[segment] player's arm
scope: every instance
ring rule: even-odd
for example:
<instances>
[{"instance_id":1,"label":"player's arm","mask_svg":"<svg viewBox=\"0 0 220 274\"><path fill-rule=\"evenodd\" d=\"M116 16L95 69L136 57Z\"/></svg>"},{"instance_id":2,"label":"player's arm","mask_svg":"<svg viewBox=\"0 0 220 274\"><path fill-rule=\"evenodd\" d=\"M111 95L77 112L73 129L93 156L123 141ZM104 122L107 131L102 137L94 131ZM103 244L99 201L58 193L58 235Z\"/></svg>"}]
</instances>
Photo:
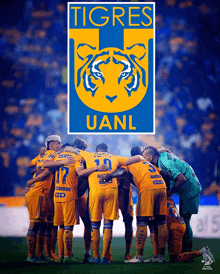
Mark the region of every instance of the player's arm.
<instances>
[{"instance_id":1,"label":"player's arm","mask_svg":"<svg viewBox=\"0 0 220 274\"><path fill-rule=\"evenodd\" d=\"M163 147L156 147L159 153L167 152L173 155L178 158L175 154L168 149Z\"/></svg>"},{"instance_id":2,"label":"player's arm","mask_svg":"<svg viewBox=\"0 0 220 274\"><path fill-rule=\"evenodd\" d=\"M27 167L30 168L32 168L36 166L37 165L38 157L39 156L36 157L27 163Z\"/></svg>"},{"instance_id":3,"label":"player's arm","mask_svg":"<svg viewBox=\"0 0 220 274\"><path fill-rule=\"evenodd\" d=\"M138 162L145 161L145 158L140 155L134 155L136 156L128 157L126 161L126 166L133 164Z\"/></svg>"},{"instance_id":4,"label":"player's arm","mask_svg":"<svg viewBox=\"0 0 220 274\"><path fill-rule=\"evenodd\" d=\"M104 182L104 183L109 181L114 178L116 178L124 176L127 172L125 168L119 168L114 171L114 172L106 174L101 175L100 182Z\"/></svg>"},{"instance_id":5,"label":"player's arm","mask_svg":"<svg viewBox=\"0 0 220 274\"><path fill-rule=\"evenodd\" d=\"M41 181L47 178L51 173L51 171L47 169L45 170L36 177L32 179L27 182L28 183L28 187L29 187L33 184L37 182Z\"/></svg>"},{"instance_id":6,"label":"player's arm","mask_svg":"<svg viewBox=\"0 0 220 274\"><path fill-rule=\"evenodd\" d=\"M172 195L175 193L179 193L178 192L181 188L181 187L187 180L184 175L180 174L175 178L175 185L171 190L170 188L169 194Z\"/></svg>"},{"instance_id":7,"label":"player's arm","mask_svg":"<svg viewBox=\"0 0 220 274\"><path fill-rule=\"evenodd\" d=\"M58 161L45 160L43 163L43 168L48 168L52 169L67 165L70 165L75 163L75 161L74 157L70 156L68 157L65 158L65 159Z\"/></svg>"},{"instance_id":8,"label":"player's arm","mask_svg":"<svg viewBox=\"0 0 220 274\"><path fill-rule=\"evenodd\" d=\"M32 169L30 173L32 174L30 175L34 175L36 172L37 175L43 172L43 169L40 167L36 167Z\"/></svg>"},{"instance_id":9,"label":"player's arm","mask_svg":"<svg viewBox=\"0 0 220 274\"><path fill-rule=\"evenodd\" d=\"M91 175L93 172L102 171L106 171L108 169L108 165L104 164L103 164L96 166L86 169L84 167L80 167L76 168L76 172L79 177L83 177Z\"/></svg>"},{"instance_id":10,"label":"player's arm","mask_svg":"<svg viewBox=\"0 0 220 274\"><path fill-rule=\"evenodd\" d=\"M160 174L163 178L166 184L167 188L167 190L170 190L170 176L166 171L162 170L160 170L159 174L160 172Z\"/></svg>"},{"instance_id":11,"label":"player's arm","mask_svg":"<svg viewBox=\"0 0 220 274\"><path fill-rule=\"evenodd\" d=\"M156 149L157 149L159 153L167 152L171 153L172 152L168 149L163 147L156 147Z\"/></svg>"}]
</instances>

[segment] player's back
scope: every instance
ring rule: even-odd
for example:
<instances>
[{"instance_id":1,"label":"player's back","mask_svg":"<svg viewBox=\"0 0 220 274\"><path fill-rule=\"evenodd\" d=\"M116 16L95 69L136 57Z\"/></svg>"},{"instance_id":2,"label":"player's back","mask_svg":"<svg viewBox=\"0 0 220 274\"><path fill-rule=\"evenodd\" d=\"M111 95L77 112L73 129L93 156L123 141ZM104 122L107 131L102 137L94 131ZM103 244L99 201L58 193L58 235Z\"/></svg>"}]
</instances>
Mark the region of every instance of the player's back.
<instances>
[{"instance_id":1,"label":"player's back","mask_svg":"<svg viewBox=\"0 0 220 274\"><path fill-rule=\"evenodd\" d=\"M146 189L162 189L166 188L166 186L165 182L160 174L158 169L150 163L146 161L143 161L127 166L127 170L132 174L132 178L135 184L139 191L140 192L144 191Z\"/></svg>"},{"instance_id":2,"label":"player's back","mask_svg":"<svg viewBox=\"0 0 220 274\"><path fill-rule=\"evenodd\" d=\"M99 171L92 173L89 177L89 187L102 188L109 188L116 187L118 186L117 181L116 177L110 181L106 183L100 182L101 175L104 174L109 173L116 170L118 166L126 165L126 162L127 158L125 157L116 156L106 152L101 152L91 153L84 151L80 151L80 155L85 159L87 168L89 169L89 168L104 164L108 166L108 167L107 171Z\"/></svg>"},{"instance_id":3,"label":"player's back","mask_svg":"<svg viewBox=\"0 0 220 274\"><path fill-rule=\"evenodd\" d=\"M54 201L59 202L65 202L73 200L78 198L78 193L77 189L78 183L78 178L76 172L76 167L78 167L81 163L80 164L81 157L71 152L62 152L54 158L54 161L59 161L63 160L67 157L71 157L71 156L75 158L75 163L70 165L62 166L58 168L57 169L55 173L55 184Z\"/></svg>"},{"instance_id":4,"label":"player's back","mask_svg":"<svg viewBox=\"0 0 220 274\"><path fill-rule=\"evenodd\" d=\"M28 196L46 194L48 194L50 190L53 180L54 176L52 172L51 174L47 176L44 180L37 182L31 185L31 187L27 188L26 194L24 195ZM44 161L48 159L49 158L55 157L56 153L52 150L48 150L44 152L46 153L40 154L35 158L32 160L32 164L34 165L42 171L45 170L42 166ZM35 178L38 175L34 175Z\"/></svg>"},{"instance_id":5,"label":"player's back","mask_svg":"<svg viewBox=\"0 0 220 274\"><path fill-rule=\"evenodd\" d=\"M168 172L170 176L171 180L171 187L173 187L175 183L175 178L180 174L184 175L184 176L187 180L187 182L182 185L180 193L177 194L182 195L187 195L191 197L195 196L198 192L199 194L201 190L202 189L198 179L194 171L190 165L176 156L172 154L167 152L163 152L162 154L161 152L158 162L159 169L160 168Z\"/></svg>"}]
</instances>

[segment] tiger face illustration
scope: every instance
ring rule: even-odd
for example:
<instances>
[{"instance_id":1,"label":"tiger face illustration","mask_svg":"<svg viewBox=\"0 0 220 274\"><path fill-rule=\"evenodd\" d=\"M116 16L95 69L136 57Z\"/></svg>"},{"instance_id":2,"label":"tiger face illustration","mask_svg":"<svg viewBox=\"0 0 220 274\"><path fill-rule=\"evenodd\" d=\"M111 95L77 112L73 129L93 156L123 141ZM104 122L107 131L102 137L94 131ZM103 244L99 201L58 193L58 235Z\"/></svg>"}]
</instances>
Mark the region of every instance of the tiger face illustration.
<instances>
[{"instance_id":1,"label":"tiger face illustration","mask_svg":"<svg viewBox=\"0 0 220 274\"><path fill-rule=\"evenodd\" d=\"M146 69L142 68L143 60L147 58L145 46L144 44L137 44L130 47L123 51L117 48L109 47L100 51L93 47L87 44L79 44L77 50L77 55L82 64L77 71L76 88L77 93L82 102L89 107L97 111L110 113L126 111L134 107L140 103L145 95L147 90L147 76ZM148 63L146 59L144 64Z\"/></svg>"}]
</instances>

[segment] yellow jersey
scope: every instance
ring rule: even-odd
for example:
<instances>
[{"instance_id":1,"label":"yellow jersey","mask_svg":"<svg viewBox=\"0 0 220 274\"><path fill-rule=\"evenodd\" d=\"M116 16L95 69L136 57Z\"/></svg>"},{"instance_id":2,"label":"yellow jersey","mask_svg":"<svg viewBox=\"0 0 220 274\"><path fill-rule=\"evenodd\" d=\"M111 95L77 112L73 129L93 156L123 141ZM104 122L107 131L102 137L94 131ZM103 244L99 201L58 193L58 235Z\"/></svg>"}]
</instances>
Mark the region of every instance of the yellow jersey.
<instances>
[{"instance_id":1,"label":"yellow jersey","mask_svg":"<svg viewBox=\"0 0 220 274\"><path fill-rule=\"evenodd\" d=\"M87 168L89 168L97 166L102 164L106 164L108 166L108 170L106 171L100 171L94 172L88 177L89 183L89 188L114 188L118 187L117 179L115 178L114 178L108 182L104 183L99 181L102 174L110 173L114 171L119 167L123 165L126 165L127 157L116 156L108 153L106 152L101 152L91 153L84 151L80 151L80 154L84 159L86 163Z\"/></svg>"},{"instance_id":2,"label":"yellow jersey","mask_svg":"<svg viewBox=\"0 0 220 274\"><path fill-rule=\"evenodd\" d=\"M54 161L58 161L63 160L67 157L71 156L75 158L75 163L70 165L62 166L58 168L57 169L55 173L55 184L54 201L57 202L66 202L70 201L74 199L78 199L78 177L76 172L76 168L84 166L83 165L83 161L82 157L71 152L63 152L59 154L54 158Z\"/></svg>"},{"instance_id":3,"label":"yellow jersey","mask_svg":"<svg viewBox=\"0 0 220 274\"><path fill-rule=\"evenodd\" d=\"M31 185L31 186L27 188L25 196L30 196L37 195L48 194L51 188L52 182L53 182L54 174L51 173L47 178L41 181L35 183ZM32 160L32 164L36 166L36 167L40 167L43 171L44 169L42 166L44 161L48 159L49 158L54 158L56 154L56 152L52 150L47 150L44 154L40 155L40 154L35 158ZM33 176L36 177L36 176L37 175Z\"/></svg>"},{"instance_id":4,"label":"yellow jersey","mask_svg":"<svg viewBox=\"0 0 220 274\"><path fill-rule=\"evenodd\" d=\"M165 182L162 177L159 173L160 171L161 170L150 163L146 161L142 161L142 162L135 163L130 165L126 167L128 172L130 172L133 176L132 178L136 187L138 188L139 193L147 189L166 189L166 185Z\"/></svg>"},{"instance_id":5,"label":"yellow jersey","mask_svg":"<svg viewBox=\"0 0 220 274\"><path fill-rule=\"evenodd\" d=\"M175 204L172 198L171 197L167 197L167 223L168 227L172 226L170 225L174 223L180 223L178 224L184 225L185 223L184 219L180 216L178 212Z\"/></svg>"}]
</instances>

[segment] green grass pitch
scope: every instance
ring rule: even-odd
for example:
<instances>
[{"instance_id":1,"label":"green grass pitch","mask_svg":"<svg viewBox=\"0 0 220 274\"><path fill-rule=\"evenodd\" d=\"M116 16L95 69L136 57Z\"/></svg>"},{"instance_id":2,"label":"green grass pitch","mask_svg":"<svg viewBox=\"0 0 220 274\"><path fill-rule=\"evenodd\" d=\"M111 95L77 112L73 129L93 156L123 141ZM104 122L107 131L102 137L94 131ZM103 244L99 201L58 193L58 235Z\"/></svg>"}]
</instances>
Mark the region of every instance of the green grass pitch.
<instances>
[{"instance_id":1,"label":"green grass pitch","mask_svg":"<svg viewBox=\"0 0 220 274\"><path fill-rule=\"evenodd\" d=\"M179 263L153 264L141 263L143 264L127 264L123 263L123 258L125 250L124 238L113 238L112 243L112 254L114 262L106 265L100 264L81 264L84 252L84 243L82 238L74 238L73 243L73 250L78 263L66 265L57 263L41 264L30 264L26 263L27 251L26 238L13 237L7 238L0 237L0 274L7 274L31 273L40 274L84 274L110 274L114 273L119 274L123 273L130 274L165 274L169 274L173 273L178 274L190 274L205 273L202 269L204 265L201 261L202 257L195 258L194 262ZM194 250L199 249L206 245L210 247L211 251L214 255L215 261L211 266L213 270L209 271L209 273L214 274L220 273L220 239L198 239L194 238ZM145 245L144 257L145 259L151 256L153 251L149 238L148 238ZM135 256L135 239L134 237L132 246L131 255ZM168 262L168 255L166 252L166 258ZM101 241L100 247L103 246ZM101 254L102 249L100 248L100 253Z\"/></svg>"}]
</instances>

